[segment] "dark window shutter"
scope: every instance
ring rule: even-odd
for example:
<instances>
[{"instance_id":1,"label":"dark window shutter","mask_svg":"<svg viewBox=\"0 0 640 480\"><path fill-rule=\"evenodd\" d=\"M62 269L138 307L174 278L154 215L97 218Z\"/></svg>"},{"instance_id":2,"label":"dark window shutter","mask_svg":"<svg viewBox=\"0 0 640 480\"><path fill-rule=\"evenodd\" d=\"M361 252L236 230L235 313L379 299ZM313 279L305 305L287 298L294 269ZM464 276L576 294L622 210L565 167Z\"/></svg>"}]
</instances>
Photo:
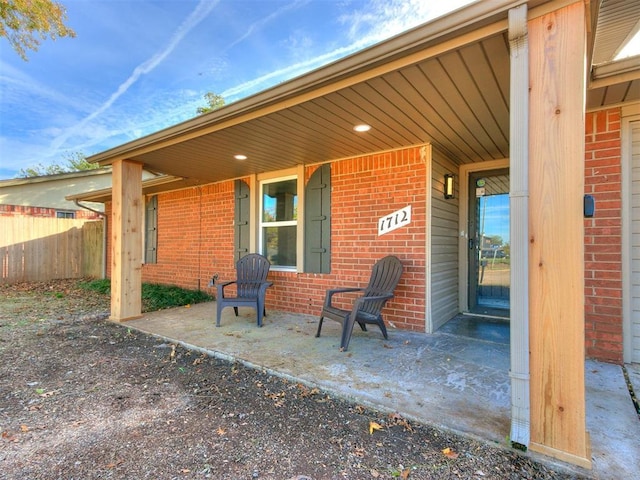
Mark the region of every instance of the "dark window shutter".
<instances>
[{"instance_id":1,"label":"dark window shutter","mask_svg":"<svg viewBox=\"0 0 640 480\"><path fill-rule=\"evenodd\" d=\"M313 173L305 188L305 271L309 273L330 273L331 263L331 173L330 164L324 164Z\"/></svg>"},{"instance_id":2,"label":"dark window shutter","mask_svg":"<svg viewBox=\"0 0 640 480\"><path fill-rule=\"evenodd\" d=\"M157 225L158 221L157 206L157 196L154 195L148 199L145 208L145 263L153 264L157 263Z\"/></svg>"},{"instance_id":3,"label":"dark window shutter","mask_svg":"<svg viewBox=\"0 0 640 480\"><path fill-rule=\"evenodd\" d=\"M234 247L235 251L234 256L235 262L249 252L250 244L250 230L249 226L250 208L250 190L248 184L241 180L235 180L235 204L234 227Z\"/></svg>"}]
</instances>

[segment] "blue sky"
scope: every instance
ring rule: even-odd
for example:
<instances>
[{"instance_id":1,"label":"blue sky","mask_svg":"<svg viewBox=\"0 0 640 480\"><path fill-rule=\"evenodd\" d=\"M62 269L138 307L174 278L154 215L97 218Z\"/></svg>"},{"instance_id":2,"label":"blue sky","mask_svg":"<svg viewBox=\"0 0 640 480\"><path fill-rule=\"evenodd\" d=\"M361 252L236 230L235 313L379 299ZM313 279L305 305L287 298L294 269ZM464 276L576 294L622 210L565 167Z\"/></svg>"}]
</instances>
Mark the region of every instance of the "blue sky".
<instances>
[{"instance_id":1,"label":"blue sky","mask_svg":"<svg viewBox=\"0 0 640 480\"><path fill-rule=\"evenodd\" d=\"M466 4L469 0L428 1L422 0L170 0L59 0L67 9L68 25L76 31L76 39L44 40L38 51L28 51L28 62L23 61L10 47L5 38L0 38L0 179L14 178L21 169L36 165L63 164L73 154L91 155L195 117L198 106L205 106L204 93L214 92L223 96L228 104L362 49Z\"/></svg>"}]
</instances>

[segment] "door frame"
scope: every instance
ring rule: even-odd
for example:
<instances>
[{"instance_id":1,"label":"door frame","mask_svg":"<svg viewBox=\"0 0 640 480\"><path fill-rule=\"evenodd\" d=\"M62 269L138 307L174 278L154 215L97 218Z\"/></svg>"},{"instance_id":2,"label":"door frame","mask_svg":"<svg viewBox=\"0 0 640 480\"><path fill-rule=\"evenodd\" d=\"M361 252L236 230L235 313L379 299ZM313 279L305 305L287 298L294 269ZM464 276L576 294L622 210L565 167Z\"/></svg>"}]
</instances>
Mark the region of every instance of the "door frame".
<instances>
[{"instance_id":1,"label":"door frame","mask_svg":"<svg viewBox=\"0 0 640 480\"><path fill-rule=\"evenodd\" d=\"M509 168L510 164L509 157L503 159L493 160L461 165L459 169L459 187L460 191L458 237L459 237L459 257L458 280L459 284L458 291L459 311L464 312L469 312L468 284L469 272L469 254L468 243L469 237L467 228L469 219L469 184L471 173Z\"/></svg>"}]
</instances>

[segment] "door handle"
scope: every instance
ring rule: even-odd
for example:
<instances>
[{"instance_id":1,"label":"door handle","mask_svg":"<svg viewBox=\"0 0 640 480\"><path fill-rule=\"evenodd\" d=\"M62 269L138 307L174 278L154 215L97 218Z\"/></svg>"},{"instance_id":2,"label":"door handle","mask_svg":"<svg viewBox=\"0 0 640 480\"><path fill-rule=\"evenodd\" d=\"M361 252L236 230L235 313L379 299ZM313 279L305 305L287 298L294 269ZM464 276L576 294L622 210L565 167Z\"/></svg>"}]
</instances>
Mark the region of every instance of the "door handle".
<instances>
[{"instance_id":1,"label":"door handle","mask_svg":"<svg viewBox=\"0 0 640 480\"><path fill-rule=\"evenodd\" d=\"M470 238L468 241L469 249L472 250L473 250L475 246L475 242L473 238Z\"/></svg>"}]
</instances>

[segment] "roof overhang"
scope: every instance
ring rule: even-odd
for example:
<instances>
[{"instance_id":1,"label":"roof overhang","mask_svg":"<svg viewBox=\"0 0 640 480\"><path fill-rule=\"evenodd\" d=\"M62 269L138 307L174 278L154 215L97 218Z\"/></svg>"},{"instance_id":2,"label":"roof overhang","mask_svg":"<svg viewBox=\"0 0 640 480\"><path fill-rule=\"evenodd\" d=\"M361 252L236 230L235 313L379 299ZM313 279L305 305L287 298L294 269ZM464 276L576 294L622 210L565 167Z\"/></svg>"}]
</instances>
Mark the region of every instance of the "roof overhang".
<instances>
[{"instance_id":1,"label":"roof overhang","mask_svg":"<svg viewBox=\"0 0 640 480\"><path fill-rule=\"evenodd\" d=\"M164 183L166 189L217 182L250 175L416 145L430 143L461 164L509 157L509 47L507 35L509 9L527 3L531 19L572 2L560 0L507 1L496 0L491 2L477 2L329 65L217 110L90 157L90 161L108 165L119 160L130 160L142 163L144 167L182 180ZM640 101L639 67L630 60L628 69L610 74L596 68L589 84L587 107L593 109L624 102ZM587 2L590 15L602 16L608 2L604 1L600 10ZM360 122L372 125L368 133L356 133L352 127ZM593 47L588 56L596 58L598 49L591 26L589 42ZM247 160L234 160L236 154L247 155ZM598 25L594 18L586 18L587 23ZM603 85L605 74L611 83Z\"/></svg>"},{"instance_id":2,"label":"roof overhang","mask_svg":"<svg viewBox=\"0 0 640 480\"><path fill-rule=\"evenodd\" d=\"M151 195L166 191L186 188L197 185L197 183L181 177L163 175L158 177L142 181L142 187L143 195ZM103 203L111 201L112 191L111 187L98 190L65 196L65 199L69 201L78 201Z\"/></svg>"}]
</instances>

